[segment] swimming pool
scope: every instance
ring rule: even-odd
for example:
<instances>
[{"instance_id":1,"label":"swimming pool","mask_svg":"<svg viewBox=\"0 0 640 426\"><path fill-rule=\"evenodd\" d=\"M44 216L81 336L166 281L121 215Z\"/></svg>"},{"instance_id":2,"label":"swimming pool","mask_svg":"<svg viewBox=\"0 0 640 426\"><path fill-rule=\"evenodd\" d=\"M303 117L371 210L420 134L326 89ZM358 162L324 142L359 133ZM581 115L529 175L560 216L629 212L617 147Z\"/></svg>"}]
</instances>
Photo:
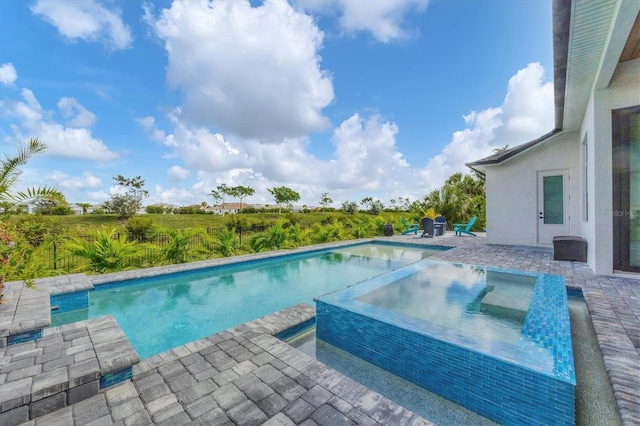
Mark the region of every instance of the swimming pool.
<instances>
[{"instance_id":1,"label":"swimming pool","mask_svg":"<svg viewBox=\"0 0 640 426\"><path fill-rule=\"evenodd\" d=\"M51 305L59 308L51 313L52 326L108 315L113 316L141 358L146 358L167 350L302 302L313 304L313 298L416 262L443 250L438 248L425 249L421 247L378 243L362 243L343 247L275 257L146 278L101 284L93 290L51 297Z\"/></svg>"},{"instance_id":2,"label":"swimming pool","mask_svg":"<svg viewBox=\"0 0 640 426\"><path fill-rule=\"evenodd\" d=\"M316 299L316 330L318 338L360 357L411 382L419 385L479 414L502 424L575 424L575 375L566 291L563 276L531 273L440 262L428 259Z\"/></svg>"}]
</instances>

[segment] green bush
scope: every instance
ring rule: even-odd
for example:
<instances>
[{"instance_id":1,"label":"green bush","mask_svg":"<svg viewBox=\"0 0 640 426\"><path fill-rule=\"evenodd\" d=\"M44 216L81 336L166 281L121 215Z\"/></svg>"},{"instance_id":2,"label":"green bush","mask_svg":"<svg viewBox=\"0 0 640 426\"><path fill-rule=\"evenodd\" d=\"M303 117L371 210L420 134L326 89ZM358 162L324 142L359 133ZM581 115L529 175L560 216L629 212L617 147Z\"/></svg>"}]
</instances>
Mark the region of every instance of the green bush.
<instances>
[{"instance_id":1,"label":"green bush","mask_svg":"<svg viewBox=\"0 0 640 426\"><path fill-rule=\"evenodd\" d=\"M214 236L215 241L213 251L225 257L233 256L239 253L240 249L240 241L236 234L236 229L232 227L230 230L226 228L221 231Z\"/></svg>"},{"instance_id":2,"label":"green bush","mask_svg":"<svg viewBox=\"0 0 640 426\"><path fill-rule=\"evenodd\" d=\"M16 222L16 231L30 244L35 247L39 246L44 241L47 236L56 236L60 234L60 229L49 219L41 216L29 215L21 215Z\"/></svg>"},{"instance_id":3,"label":"green bush","mask_svg":"<svg viewBox=\"0 0 640 426\"><path fill-rule=\"evenodd\" d=\"M161 214L165 213L165 208L161 206L154 206L150 205L145 207L145 212L148 214Z\"/></svg>"},{"instance_id":4,"label":"green bush","mask_svg":"<svg viewBox=\"0 0 640 426\"><path fill-rule=\"evenodd\" d=\"M154 227L154 221L151 217L145 216L134 216L127 221L126 225L126 229L129 237L129 241L138 241L142 242L147 241L149 236L152 232Z\"/></svg>"},{"instance_id":5,"label":"green bush","mask_svg":"<svg viewBox=\"0 0 640 426\"><path fill-rule=\"evenodd\" d=\"M199 260L206 256L206 246L202 244L191 244L196 239L200 239L204 238L204 232L199 229L192 229L185 231L181 231L160 227L155 230L153 236L157 237L160 236L166 237L166 243L163 247L159 248L159 252L160 256L159 263L163 265L178 264Z\"/></svg>"},{"instance_id":6,"label":"green bush","mask_svg":"<svg viewBox=\"0 0 640 426\"><path fill-rule=\"evenodd\" d=\"M77 239L67 243L66 248L68 254L79 258L83 261L76 271L88 271L101 274L104 273L116 272L142 266L141 262L143 246L136 242L127 242L123 236L116 236L115 229L101 229L96 232L94 241L81 240Z\"/></svg>"}]
</instances>

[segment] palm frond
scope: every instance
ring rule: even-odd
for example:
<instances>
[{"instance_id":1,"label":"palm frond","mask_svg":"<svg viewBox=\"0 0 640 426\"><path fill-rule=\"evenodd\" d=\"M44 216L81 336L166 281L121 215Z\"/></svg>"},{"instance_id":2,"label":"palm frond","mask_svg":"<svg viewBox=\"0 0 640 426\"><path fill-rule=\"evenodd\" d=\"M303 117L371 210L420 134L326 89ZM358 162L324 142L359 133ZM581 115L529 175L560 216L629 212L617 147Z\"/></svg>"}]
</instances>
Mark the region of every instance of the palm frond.
<instances>
[{"instance_id":1,"label":"palm frond","mask_svg":"<svg viewBox=\"0 0 640 426\"><path fill-rule=\"evenodd\" d=\"M22 172L18 167L26 164L32 156L40 153L47 149L46 143L40 141L36 138L31 138L26 146L21 146L18 150L17 155L13 157L5 154L5 159L0 162L0 194L8 192L10 187L14 184Z\"/></svg>"}]
</instances>

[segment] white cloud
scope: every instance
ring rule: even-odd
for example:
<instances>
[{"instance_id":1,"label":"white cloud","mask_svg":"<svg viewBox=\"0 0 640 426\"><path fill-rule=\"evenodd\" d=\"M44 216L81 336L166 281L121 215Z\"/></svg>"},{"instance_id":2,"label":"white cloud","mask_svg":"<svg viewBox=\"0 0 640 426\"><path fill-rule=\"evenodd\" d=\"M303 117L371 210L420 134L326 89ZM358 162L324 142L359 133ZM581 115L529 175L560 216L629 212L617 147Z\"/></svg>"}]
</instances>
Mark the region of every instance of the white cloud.
<instances>
[{"instance_id":1,"label":"white cloud","mask_svg":"<svg viewBox=\"0 0 640 426\"><path fill-rule=\"evenodd\" d=\"M89 191L87 194L89 202L98 204L102 203L106 201L110 198L110 194L104 191Z\"/></svg>"},{"instance_id":2,"label":"white cloud","mask_svg":"<svg viewBox=\"0 0 640 426\"><path fill-rule=\"evenodd\" d=\"M554 92L552 83L543 84L544 70L540 63L529 63L527 67L520 70L509 80L506 96L502 106L504 126L499 133L497 137L512 146L527 139L532 139L552 129L554 115L553 100ZM510 142L515 139L516 143Z\"/></svg>"},{"instance_id":3,"label":"white cloud","mask_svg":"<svg viewBox=\"0 0 640 426\"><path fill-rule=\"evenodd\" d=\"M0 83L8 86L13 85L17 79L17 72L15 68L12 63L6 63L1 65L0 66Z\"/></svg>"},{"instance_id":4,"label":"white cloud","mask_svg":"<svg viewBox=\"0 0 640 426\"><path fill-rule=\"evenodd\" d=\"M410 14L421 13L427 8L428 0L378 0L369 2L348 0L299 0L294 3L311 13L334 14L338 13L340 26L345 32L350 33L361 31L368 31L378 42L387 43L412 37L415 30L406 24L405 17Z\"/></svg>"},{"instance_id":5,"label":"white cloud","mask_svg":"<svg viewBox=\"0 0 640 426\"><path fill-rule=\"evenodd\" d=\"M95 114L89 111L79 103L78 103L76 99L67 97L62 97L59 101L57 105L61 113L64 118L71 119L67 122L67 126L74 127L91 127L94 123L96 118Z\"/></svg>"},{"instance_id":6,"label":"white cloud","mask_svg":"<svg viewBox=\"0 0 640 426\"><path fill-rule=\"evenodd\" d=\"M111 150L100 140L93 137L89 127L72 127L60 124L55 121L53 112L44 110L31 90L24 88L21 92L22 100L18 101L9 100L3 103L5 115L18 121L20 125L20 131L24 131L30 137L36 137L47 143L48 149L45 154L58 157L97 161L108 161L116 159L120 156ZM70 106L79 114L70 122L74 124L92 124L96 117L72 98L62 98L58 104L65 115L68 111L65 107Z\"/></svg>"},{"instance_id":7,"label":"white cloud","mask_svg":"<svg viewBox=\"0 0 640 426\"><path fill-rule=\"evenodd\" d=\"M383 189L388 186L390 179L394 179L403 174L408 170L409 165L397 149L395 138L398 131L397 124L390 122L383 122L381 116L375 115L366 120L355 114L346 120L334 131L333 140L336 148L334 165L335 169L330 186L338 188L353 187L365 189Z\"/></svg>"},{"instance_id":8,"label":"white cloud","mask_svg":"<svg viewBox=\"0 0 640 426\"><path fill-rule=\"evenodd\" d=\"M89 172L85 172L80 176L70 176L61 171L56 170L45 176L45 177L48 182L53 182L52 186L60 189L64 191L77 191L92 188L101 188L103 184L101 179Z\"/></svg>"},{"instance_id":9,"label":"white cloud","mask_svg":"<svg viewBox=\"0 0 640 426\"><path fill-rule=\"evenodd\" d=\"M168 174L168 180L171 181L181 181L186 179L190 174L189 170L186 169L182 167L175 165L169 169Z\"/></svg>"},{"instance_id":10,"label":"white cloud","mask_svg":"<svg viewBox=\"0 0 640 426\"><path fill-rule=\"evenodd\" d=\"M213 132L205 127L191 126L182 119L179 108L167 116L172 127L166 131L158 128L155 118L147 117L136 120L152 138L167 147L168 156L184 162L176 170L187 170L197 175L197 182L188 189L158 187L154 196L155 202L192 203L208 200L207 194L219 184L252 186L257 192L249 202L273 204L267 189L284 184L302 194L300 204L317 205L321 193L328 192L337 206L344 200L358 201L366 195L386 201L392 198L407 197L413 200L421 198L433 189L440 187L451 174L458 172L469 173L464 164L491 154L493 149L507 145L514 146L538 137L553 128L553 95L552 84L543 82L544 73L540 64L531 64L517 72L510 80L503 103L499 106L471 112L463 117L463 128L453 133L451 140L437 155L424 159L422 165L415 154L409 160L399 149L396 140L399 130L397 124L377 114L366 116L354 114L335 128L331 140L335 150L328 160L319 160L308 151L306 138L286 138L277 143L262 143L255 139L242 139Z\"/></svg>"},{"instance_id":11,"label":"white cloud","mask_svg":"<svg viewBox=\"0 0 640 426\"><path fill-rule=\"evenodd\" d=\"M412 180L406 177L411 173L408 163L397 149L395 139L398 129L395 123L384 121L378 114L365 119L355 114L334 131L332 139L335 149L334 157L326 161L319 160L306 150L306 139L294 138L286 139L279 143L264 144L252 139L228 141L220 133L213 133L203 127L191 128L174 115L168 116L174 127L172 132L165 132L155 127L155 120L149 117L137 120L153 139L159 134L163 134L163 144L171 150L167 157L181 159L185 164L187 170L197 170L200 181L197 187L204 187L203 196L222 182L231 185L247 185L268 195L266 188L275 186L286 185L315 199L323 191L329 189L333 191L370 190L391 191L398 187L397 180ZM261 201L269 202L268 197Z\"/></svg>"},{"instance_id":12,"label":"white cloud","mask_svg":"<svg viewBox=\"0 0 640 426\"><path fill-rule=\"evenodd\" d=\"M146 205L161 203L165 203L177 205L182 205L199 204L204 200L204 196L195 194L188 189L182 188L165 188L161 185L155 185L153 190L150 192L150 196L145 202Z\"/></svg>"},{"instance_id":13,"label":"white cloud","mask_svg":"<svg viewBox=\"0 0 640 426\"><path fill-rule=\"evenodd\" d=\"M145 130L153 141L158 142L172 150L166 157L171 158L177 156L183 159L189 166L198 170L209 171L221 171L236 167L242 167L247 160L247 155L240 155L240 151L236 146L225 140L223 135L219 133L214 133L203 127L190 127L180 119L179 110L169 114L168 119L174 125L172 133L167 133L156 127L155 119L151 117L140 118L136 120Z\"/></svg>"},{"instance_id":14,"label":"white cloud","mask_svg":"<svg viewBox=\"0 0 640 426\"><path fill-rule=\"evenodd\" d=\"M548 82L544 83L544 68L538 63L531 63L519 70L509 81L506 95L502 104L498 107L491 107L478 112L474 111L463 117L467 127L454 133L451 142L443 148L442 152L429 160L427 166L420 171L422 183L431 189L441 186L449 175L458 172L469 172L464 164L490 155L494 149L508 145L512 147L536 138L552 130L554 126L554 96L552 83Z\"/></svg>"},{"instance_id":15,"label":"white cloud","mask_svg":"<svg viewBox=\"0 0 640 426\"><path fill-rule=\"evenodd\" d=\"M100 43L113 50L125 49L131 46L133 38L129 29L122 19L120 10L116 9L110 10L96 0L76 0L72 1L54 0L39 0L31 6L31 11L55 27L61 35L70 40L81 40Z\"/></svg>"},{"instance_id":16,"label":"white cloud","mask_svg":"<svg viewBox=\"0 0 640 426\"><path fill-rule=\"evenodd\" d=\"M311 17L295 10L285 1L269 1L253 8L248 1L216 2L176 0L155 19L147 7L146 18L155 33L164 43L168 57L167 76L169 83L181 89L184 99L182 119L191 125L217 128L224 132L246 139L257 138L264 142L278 142L287 137L298 137L327 128L330 121L321 112L334 98L331 77L320 66L319 50L322 46L323 35Z\"/></svg>"}]
</instances>

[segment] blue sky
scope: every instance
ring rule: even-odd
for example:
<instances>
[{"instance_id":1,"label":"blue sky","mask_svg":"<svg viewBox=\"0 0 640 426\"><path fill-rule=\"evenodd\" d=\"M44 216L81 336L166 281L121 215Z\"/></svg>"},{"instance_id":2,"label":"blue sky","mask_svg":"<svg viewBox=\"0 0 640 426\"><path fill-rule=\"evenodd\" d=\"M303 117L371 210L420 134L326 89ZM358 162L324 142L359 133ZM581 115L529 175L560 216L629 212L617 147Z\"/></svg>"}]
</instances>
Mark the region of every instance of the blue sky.
<instances>
[{"instance_id":1,"label":"blue sky","mask_svg":"<svg viewBox=\"0 0 640 426\"><path fill-rule=\"evenodd\" d=\"M489 155L495 148L523 143L553 129L551 0L378 0L216 1L180 0L147 2L116 0L62 0L20 1L0 0L0 152L14 154L18 144L38 136L50 148L27 165L18 188L47 184L62 191L69 202L101 203L110 197L115 175L142 176L151 195L144 204L163 202L181 205L214 201L208 194L219 184L251 186L257 192L245 202L274 204L268 188L285 185L302 194L299 204L318 205L322 193L328 193L336 205L370 196L388 205L391 198L421 199L453 173L467 170L463 164Z\"/></svg>"}]
</instances>

